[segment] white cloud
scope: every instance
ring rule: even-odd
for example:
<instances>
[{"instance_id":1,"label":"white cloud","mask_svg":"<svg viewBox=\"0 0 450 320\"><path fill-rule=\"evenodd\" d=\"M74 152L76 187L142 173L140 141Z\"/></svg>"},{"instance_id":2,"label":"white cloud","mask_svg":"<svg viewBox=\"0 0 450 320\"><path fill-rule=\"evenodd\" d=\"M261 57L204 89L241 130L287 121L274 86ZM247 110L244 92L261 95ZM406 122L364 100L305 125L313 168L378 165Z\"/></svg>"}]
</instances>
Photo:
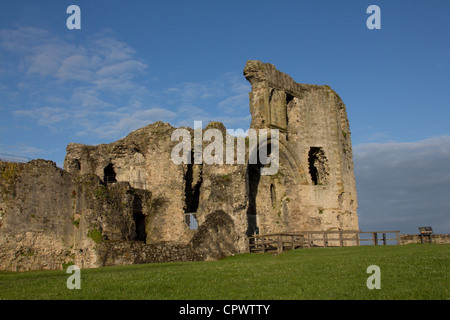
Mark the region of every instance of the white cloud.
<instances>
[{"instance_id":1,"label":"white cloud","mask_svg":"<svg viewBox=\"0 0 450 320\"><path fill-rule=\"evenodd\" d=\"M235 129L242 128L247 131L251 118L249 111L249 107L248 94L251 90L250 85L241 75L241 73L233 73L229 72L221 75L214 79L198 83L191 82L172 85L164 91L163 97L168 104L177 106L178 120L174 125L193 127L195 121L202 121L204 126L211 121L218 121L223 123L229 129Z\"/></svg>"},{"instance_id":2,"label":"white cloud","mask_svg":"<svg viewBox=\"0 0 450 320\"><path fill-rule=\"evenodd\" d=\"M93 72L88 55L74 54L68 57L63 59L59 64L57 72L55 74L56 77L62 80L67 80L88 81L92 81L94 72Z\"/></svg>"},{"instance_id":3,"label":"white cloud","mask_svg":"<svg viewBox=\"0 0 450 320\"><path fill-rule=\"evenodd\" d=\"M62 108L52 107L42 107L44 108L26 109L18 110L14 111L15 115L31 117L37 119L40 125L50 125L62 121L66 119L70 116L66 109Z\"/></svg>"},{"instance_id":4,"label":"white cloud","mask_svg":"<svg viewBox=\"0 0 450 320\"><path fill-rule=\"evenodd\" d=\"M11 146L11 145L0 145L0 158L6 160L15 160L23 162L26 162L34 158L45 152L43 151L45 150L31 146L29 146L24 144Z\"/></svg>"},{"instance_id":5,"label":"white cloud","mask_svg":"<svg viewBox=\"0 0 450 320\"><path fill-rule=\"evenodd\" d=\"M4 29L0 30L0 45L7 50L13 52L30 52L37 46L42 44L42 39L51 39L51 33L43 29L32 27L21 27L17 29Z\"/></svg>"},{"instance_id":6,"label":"white cloud","mask_svg":"<svg viewBox=\"0 0 450 320\"><path fill-rule=\"evenodd\" d=\"M106 77L107 78L111 77L114 78L121 78L125 77L127 78L131 78L135 72L141 72L147 68L147 65L141 62L134 60L128 60L117 63L113 64L104 66L96 72L96 76L101 79Z\"/></svg>"},{"instance_id":7,"label":"white cloud","mask_svg":"<svg viewBox=\"0 0 450 320\"><path fill-rule=\"evenodd\" d=\"M185 103L212 98L221 97L225 95L225 91L221 82L217 81L210 82L200 83L190 82L186 82L176 85L165 90L165 93L169 95L169 99L174 103L182 102Z\"/></svg>"},{"instance_id":8,"label":"white cloud","mask_svg":"<svg viewBox=\"0 0 450 320\"><path fill-rule=\"evenodd\" d=\"M225 112L230 113L236 112L237 109L240 109L245 106L246 108L248 105L248 93L244 94L241 94L232 96L222 101L218 104L218 107L225 111Z\"/></svg>"},{"instance_id":9,"label":"white cloud","mask_svg":"<svg viewBox=\"0 0 450 320\"><path fill-rule=\"evenodd\" d=\"M450 136L441 136L415 142L401 143L373 143L354 146L354 157L359 207L360 227L366 230L385 229L396 229L406 233L416 233L419 226L430 225L439 233L450 233L450 172Z\"/></svg>"},{"instance_id":10,"label":"white cloud","mask_svg":"<svg viewBox=\"0 0 450 320\"><path fill-rule=\"evenodd\" d=\"M239 77L235 74L228 73L224 75L224 77L228 85L231 87L231 95L219 103L218 107L227 114L234 114L237 112L241 112L244 110L248 112L249 104L249 93L251 90L251 86L248 81L243 78L244 77Z\"/></svg>"},{"instance_id":11,"label":"white cloud","mask_svg":"<svg viewBox=\"0 0 450 320\"><path fill-rule=\"evenodd\" d=\"M170 122L175 126L193 126L195 121L201 120L205 125L211 121L222 121L228 129L248 129L250 118L248 106L248 93L251 87L242 76L242 72L223 74L215 78L197 82L172 83L163 88L159 87L157 75L149 75L149 64L137 55L136 51L126 43L117 39L112 32L106 30L94 35L88 35L83 39L76 41L72 38L68 39L39 28L22 27L17 29L0 30L0 54L8 56L8 63L2 63L0 68L6 70L14 79L7 77L7 73L0 74L0 93L4 99L2 106L16 117L26 118L32 121L25 123L30 132L38 131L34 124L41 126L52 134L64 132L65 137L81 137L84 143L96 144L100 141L113 141L123 137L134 130L159 120Z\"/></svg>"},{"instance_id":12,"label":"white cloud","mask_svg":"<svg viewBox=\"0 0 450 320\"><path fill-rule=\"evenodd\" d=\"M89 45L94 56L101 57L100 59L104 60L104 63L108 65L127 60L132 59L136 53L134 49L125 43L116 39L111 31L105 30L101 32L96 34L88 41L88 45Z\"/></svg>"},{"instance_id":13,"label":"white cloud","mask_svg":"<svg viewBox=\"0 0 450 320\"><path fill-rule=\"evenodd\" d=\"M107 138L113 136L119 136L130 133L130 132L160 120L163 121L167 121L176 117L176 113L160 108L150 108L152 109L139 110L132 113L122 112L112 112L104 113L107 118L104 124L92 130L101 138Z\"/></svg>"},{"instance_id":14,"label":"white cloud","mask_svg":"<svg viewBox=\"0 0 450 320\"><path fill-rule=\"evenodd\" d=\"M71 96L69 99L69 103L77 109L77 113L85 111L86 112L95 112L101 109L115 108L113 102L110 102L105 99L100 99L100 92L94 88L86 88L82 87L80 88L76 88L72 90Z\"/></svg>"},{"instance_id":15,"label":"white cloud","mask_svg":"<svg viewBox=\"0 0 450 320\"><path fill-rule=\"evenodd\" d=\"M153 117L148 110L141 110L147 101L148 91L140 82L138 77L146 74L148 65L137 57L134 49L125 43L116 39L110 31L104 31L92 36L88 36L81 46L44 30L37 28L22 27L17 29L0 31L0 50L14 54L16 58L16 66L14 71L19 80L16 85L16 96L21 96L21 107L13 111L14 115L35 119L38 125L55 127L57 125L77 130L79 135L97 133L103 128L101 137L116 138L129 132L122 131L134 128L137 123L145 125L147 120L157 121L156 114L166 117L172 117L174 112L152 109Z\"/></svg>"}]
</instances>

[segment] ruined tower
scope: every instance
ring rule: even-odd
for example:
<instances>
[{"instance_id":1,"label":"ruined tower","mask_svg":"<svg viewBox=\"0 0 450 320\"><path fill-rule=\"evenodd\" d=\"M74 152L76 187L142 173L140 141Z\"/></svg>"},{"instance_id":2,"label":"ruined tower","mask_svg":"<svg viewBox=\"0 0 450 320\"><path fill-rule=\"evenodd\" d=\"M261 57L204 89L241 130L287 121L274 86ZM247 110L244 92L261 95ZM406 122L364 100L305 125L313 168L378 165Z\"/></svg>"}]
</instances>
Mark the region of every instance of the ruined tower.
<instances>
[{"instance_id":1,"label":"ruined tower","mask_svg":"<svg viewBox=\"0 0 450 320\"><path fill-rule=\"evenodd\" d=\"M277 70L273 65L256 61L248 61L243 74L253 87L250 95L251 129L275 128L279 130L279 146L280 168L278 174L271 176L260 176L258 165L248 166L249 201L250 205L248 213L249 227L248 234L258 232L262 234L277 232L296 231L358 230L356 187L354 175L350 129L345 106L340 98L330 87L296 83L291 77Z\"/></svg>"}]
</instances>

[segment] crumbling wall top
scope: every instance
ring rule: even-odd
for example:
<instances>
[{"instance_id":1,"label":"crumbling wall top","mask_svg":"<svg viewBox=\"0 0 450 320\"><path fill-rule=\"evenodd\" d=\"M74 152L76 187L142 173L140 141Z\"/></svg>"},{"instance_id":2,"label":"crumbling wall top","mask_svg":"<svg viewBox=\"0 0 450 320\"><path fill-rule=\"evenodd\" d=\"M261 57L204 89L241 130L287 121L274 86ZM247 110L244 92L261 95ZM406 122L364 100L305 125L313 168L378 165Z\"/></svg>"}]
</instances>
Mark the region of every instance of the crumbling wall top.
<instances>
[{"instance_id":1,"label":"crumbling wall top","mask_svg":"<svg viewBox=\"0 0 450 320\"><path fill-rule=\"evenodd\" d=\"M317 89L323 87L317 85L303 84L295 82L290 76L276 69L274 65L256 60L249 60L246 64L243 73L246 79L253 85L259 82L267 82L271 87L281 89L295 96L301 96L303 91Z\"/></svg>"}]
</instances>

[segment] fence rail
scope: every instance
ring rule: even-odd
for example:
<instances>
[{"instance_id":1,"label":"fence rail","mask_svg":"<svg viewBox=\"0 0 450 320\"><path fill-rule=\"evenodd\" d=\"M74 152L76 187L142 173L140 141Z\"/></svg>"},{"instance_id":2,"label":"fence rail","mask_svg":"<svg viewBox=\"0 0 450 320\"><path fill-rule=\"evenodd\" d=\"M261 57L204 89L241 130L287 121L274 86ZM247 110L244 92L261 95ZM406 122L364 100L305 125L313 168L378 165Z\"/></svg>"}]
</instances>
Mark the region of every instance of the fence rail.
<instances>
[{"instance_id":1,"label":"fence rail","mask_svg":"<svg viewBox=\"0 0 450 320\"><path fill-rule=\"evenodd\" d=\"M364 232L352 230L341 230L339 231L304 231L281 233L271 234L255 235L248 237L250 252L275 252L280 253L286 250L290 250L298 248L325 247L359 246L364 241L371 241L373 245L378 245L381 240L383 245L387 245L387 241L395 241L399 246L400 240L399 231L374 231ZM387 234L391 234L396 233L396 238L387 238ZM372 234L371 238L361 238L365 234ZM381 237L377 236L381 233Z\"/></svg>"}]
</instances>

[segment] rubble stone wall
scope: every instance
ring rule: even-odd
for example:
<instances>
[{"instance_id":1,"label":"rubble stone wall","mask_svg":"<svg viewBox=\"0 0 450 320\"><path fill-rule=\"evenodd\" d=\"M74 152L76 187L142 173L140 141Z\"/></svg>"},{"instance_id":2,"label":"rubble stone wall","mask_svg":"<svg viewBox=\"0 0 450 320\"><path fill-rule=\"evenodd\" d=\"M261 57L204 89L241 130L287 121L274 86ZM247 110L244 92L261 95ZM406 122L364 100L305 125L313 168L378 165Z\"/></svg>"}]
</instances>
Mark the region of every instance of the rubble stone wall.
<instances>
[{"instance_id":1,"label":"rubble stone wall","mask_svg":"<svg viewBox=\"0 0 450 320\"><path fill-rule=\"evenodd\" d=\"M402 245L407 244L418 244L422 243L421 236L418 234L400 234L400 240ZM431 235L432 243L441 244L446 244L450 243L450 234L433 234ZM423 236L423 242L426 243L430 243L430 237L428 236Z\"/></svg>"},{"instance_id":2,"label":"rubble stone wall","mask_svg":"<svg viewBox=\"0 0 450 320\"><path fill-rule=\"evenodd\" d=\"M0 162L0 270L13 270L57 269L72 263L85 268L119 264L172 261L210 260L237 253L248 252L247 236L254 234L316 230L358 230L357 203L350 130L345 104L330 87L297 83L288 75L276 69L273 65L256 61L247 61L243 74L253 87L249 95L252 119L250 129L257 131L272 129L279 130L279 170L273 175L261 175L262 163L249 163L250 154L264 148L270 152L277 144L272 136L265 142L250 150L249 138L245 139L245 163L217 163L195 162L176 164L172 159L172 151L179 142L171 138L176 129L185 129L191 141L190 157L195 157L194 128L174 128L170 124L159 121L132 132L126 137L112 143L93 146L72 143L68 145L63 171L50 161L34 160L26 164ZM225 141L232 141L235 160L237 156L237 138L229 135L224 125L218 122L210 122L200 133L202 138L211 128L223 142L223 155L227 152ZM199 226L196 230L189 227L185 217L190 214L194 215ZM201 152L209 151L211 141L203 138Z\"/></svg>"}]
</instances>

